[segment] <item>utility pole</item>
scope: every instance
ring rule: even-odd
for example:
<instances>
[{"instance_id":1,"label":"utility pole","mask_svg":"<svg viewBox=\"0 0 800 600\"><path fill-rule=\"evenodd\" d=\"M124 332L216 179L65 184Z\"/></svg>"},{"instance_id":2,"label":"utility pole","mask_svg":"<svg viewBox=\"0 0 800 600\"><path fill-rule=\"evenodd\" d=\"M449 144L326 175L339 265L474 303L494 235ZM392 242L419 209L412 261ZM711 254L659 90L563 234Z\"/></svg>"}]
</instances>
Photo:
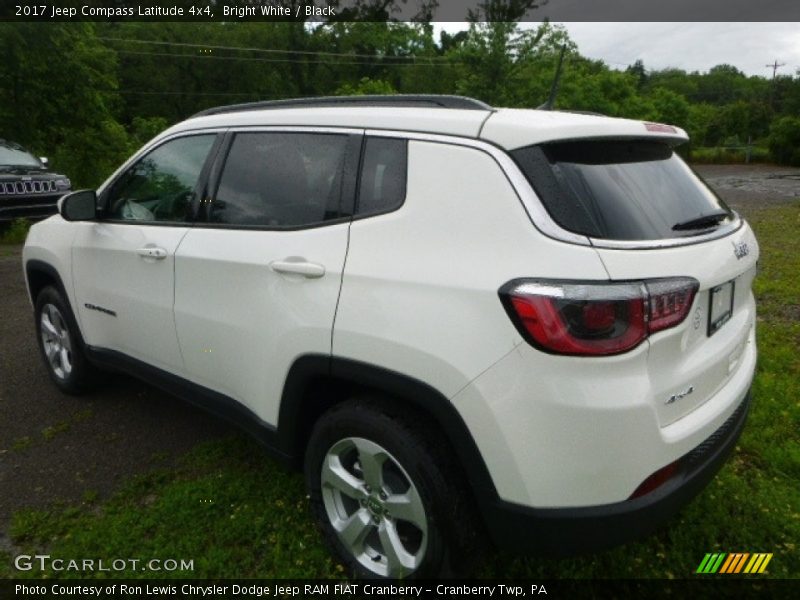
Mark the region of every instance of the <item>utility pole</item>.
<instances>
[{"instance_id":1,"label":"utility pole","mask_svg":"<svg viewBox=\"0 0 800 600\"><path fill-rule=\"evenodd\" d=\"M777 59L776 59L773 64L768 64L764 66L767 68L772 68L773 70L773 77L772 79L774 80L776 76L777 69L786 65L785 63L781 63L781 64L777 63Z\"/></svg>"},{"instance_id":2,"label":"utility pole","mask_svg":"<svg viewBox=\"0 0 800 600\"><path fill-rule=\"evenodd\" d=\"M773 70L772 84L770 87L770 93L769 104L770 108L774 109L775 83L777 69L781 67L785 66L785 63L778 64L777 59L773 62L775 63L764 65L768 68L772 68Z\"/></svg>"}]
</instances>

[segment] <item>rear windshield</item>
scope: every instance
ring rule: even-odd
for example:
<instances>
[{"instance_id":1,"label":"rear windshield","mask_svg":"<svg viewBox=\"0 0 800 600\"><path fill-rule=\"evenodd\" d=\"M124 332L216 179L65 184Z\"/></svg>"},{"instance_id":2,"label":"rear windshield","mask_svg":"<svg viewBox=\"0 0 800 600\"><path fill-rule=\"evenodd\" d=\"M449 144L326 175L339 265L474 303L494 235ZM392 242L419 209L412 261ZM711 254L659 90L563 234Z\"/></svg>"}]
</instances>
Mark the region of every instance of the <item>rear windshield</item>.
<instances>
[{"instance_id":1,"label":"rear windshield","mask_svg":"<svg viewBox=\"0 0 800 600\"><path fill-rule=\"evenodd\" d=\"M703 233L734 218L729 209L697 176L667 144L661 142L592 140L552 143L515 150L512 154L553 219L564 229L596 238L620 240L655 240Z\"/></svg>"}]
</instances>

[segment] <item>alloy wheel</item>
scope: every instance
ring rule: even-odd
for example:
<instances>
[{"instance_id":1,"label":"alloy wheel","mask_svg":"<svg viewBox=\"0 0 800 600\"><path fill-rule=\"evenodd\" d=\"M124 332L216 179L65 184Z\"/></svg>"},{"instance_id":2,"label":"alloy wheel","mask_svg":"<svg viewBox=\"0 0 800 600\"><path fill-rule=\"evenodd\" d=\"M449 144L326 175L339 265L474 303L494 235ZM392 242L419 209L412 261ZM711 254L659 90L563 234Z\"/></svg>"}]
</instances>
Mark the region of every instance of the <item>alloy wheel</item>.
<instances>
[{"instance_id":1,"label":"alloy wheel","mask_svg":"<svg viewBox=\"0 0 800 600\"><path fill-rule=\"evenodd\" d=\"M48 303L42 307L40 318L40 331L44 352L51 371L60 379L67 379L72 371L72 341L64 317L55 305Z\"/></svg>"},{"instance_id":2,"label":"alloy wheel","mask_svg":"<svg viewBox=\"0 0 800 600\"><path fill-rule=\"evenodd\" d=\"M400 463L383 447L367 439L353 437L343 439L334 444L326 454L321 469L321 487L323 503L329 520L341 543L364 568L378 576L396 578L406 576L418 569L424 559L428 540L428 530L426 510L416 486Z\"/></svg>"}]
</instances>

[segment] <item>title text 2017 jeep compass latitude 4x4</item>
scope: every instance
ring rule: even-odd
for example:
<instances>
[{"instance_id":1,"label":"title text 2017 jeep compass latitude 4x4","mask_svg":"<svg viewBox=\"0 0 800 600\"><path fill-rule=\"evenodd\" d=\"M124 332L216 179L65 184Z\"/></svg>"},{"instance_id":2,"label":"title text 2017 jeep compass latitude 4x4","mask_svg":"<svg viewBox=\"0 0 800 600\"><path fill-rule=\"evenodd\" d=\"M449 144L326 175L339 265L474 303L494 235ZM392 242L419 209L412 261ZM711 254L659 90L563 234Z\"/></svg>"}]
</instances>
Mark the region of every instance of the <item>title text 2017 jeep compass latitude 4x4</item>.
<instances>
[{"instance_id":1,"label":"title text 2017 jeep compass latitude 4x4","mask_svg":"<svg viewBox=\"0 0 800 600\"><path fill-rule=\"evenodd\" d=\"M32 227L22 256L43 356L55 384L70 394L84 389L97 367L124 369L240 424L284 460L304 467L313 510L337 558L362 576L413 577L463 571L482 530L501 546L557 552L607 546L649 531L694 496L717 471L744 426L756 358L752 283L759 251L750 227L711 192L672 150L687 139L683 130L660 124L551 111L495 109L472 99L443 96L396 96L260 103L212 109L176 125L151 141L95 192L75 192L60 201L60 215Z\"/></svg>"}]
</instances>

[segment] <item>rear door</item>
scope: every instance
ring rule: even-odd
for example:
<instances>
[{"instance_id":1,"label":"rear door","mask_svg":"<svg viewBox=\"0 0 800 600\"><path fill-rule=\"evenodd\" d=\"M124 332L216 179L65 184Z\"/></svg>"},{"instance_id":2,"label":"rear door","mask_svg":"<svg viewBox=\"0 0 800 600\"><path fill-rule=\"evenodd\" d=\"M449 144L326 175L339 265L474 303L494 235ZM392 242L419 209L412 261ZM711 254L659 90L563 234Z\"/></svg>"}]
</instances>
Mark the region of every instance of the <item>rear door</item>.
<instances>
[{"instance_id":1,"label":"rear door","mask_svg":"<svg viewBox=\"0 0 800 600\"><path fill-rule=\"evenodd\" d=\"M176 256L175 320L189 379L242 403L268 423L276 425L279 401L288 369L300 353L330 354L332 329L346 255L361 137L361 131L306 129L265 129L230 132L211 179L212 196L205 202L203 220L185 236Z\"/></svg>"},{"instance_id":2,"label":"rear door","mask_svg":"<svg viewBox=\"0 0 800 600\"><path fill-rule=\"evenodd\" d=\"M654 407L662 426L672 423L710 399L742 366L747 345L754 342L755 306L751 289L759 251L750 227L725 205L662 140L645 139L637 140L587 140L545 144L516 151L514 155L554 221L565 230L586 236L597 251L611 280L635 280L690 276L699 282L699 289L685 320L677 326L649 336L648 366Z\"/></svg>"}]
</instances>

